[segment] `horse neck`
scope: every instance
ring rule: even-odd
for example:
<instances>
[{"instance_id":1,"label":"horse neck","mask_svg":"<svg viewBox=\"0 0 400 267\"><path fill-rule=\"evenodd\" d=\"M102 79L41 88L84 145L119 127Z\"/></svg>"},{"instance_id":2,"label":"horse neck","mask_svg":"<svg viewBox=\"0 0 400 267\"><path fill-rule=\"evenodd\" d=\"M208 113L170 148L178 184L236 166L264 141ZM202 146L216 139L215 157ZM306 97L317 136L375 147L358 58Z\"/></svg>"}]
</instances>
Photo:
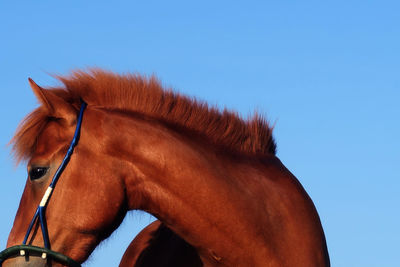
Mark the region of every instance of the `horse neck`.
<instances>
[{"instance_id":1,"label":"horse neck","mask_svg":"<svg viewBox=\"0 0 400 267\"><path fill-rule=\"evenodd\" d=\"M138 116L128 116L120 113L99 111L96 117L103 118L102 126L107 136L103 141L106 147L106 153L118 159L121 164L121 175L126 185L126 193L129 209L139 209L151 213L176 233L197 249L203 263L212 265L218 263L229 266L238 265L263 265L267 262L272 266L294 266L303 263L308 266L313 266L312 261L317 262L319 267L324 259L324 252L319 253L315 247L324 248L325 241L319 220L311 201L298 183L274 156L267 156L262 160L250 160L244 157L239 159L218 152L198 138L190 138L158 122ZM296 255L292 262L286 254L301 253L307 256ZM305 242L311 249L304 248Z\"/></svg>"}]
</instances>

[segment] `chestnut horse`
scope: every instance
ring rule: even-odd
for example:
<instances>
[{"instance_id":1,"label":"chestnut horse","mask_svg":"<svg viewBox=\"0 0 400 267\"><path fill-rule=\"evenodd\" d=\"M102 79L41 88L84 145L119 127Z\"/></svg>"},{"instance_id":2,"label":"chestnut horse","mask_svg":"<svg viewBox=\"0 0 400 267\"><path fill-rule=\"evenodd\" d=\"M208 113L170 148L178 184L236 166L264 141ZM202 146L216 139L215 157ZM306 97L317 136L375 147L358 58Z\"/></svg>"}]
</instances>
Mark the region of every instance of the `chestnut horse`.
<instances>
[{"instance_id":1,"label":"chestnut horse","mask_svg":"<svg viewBox=\"0 0 400 267\"><path fill-rule=\"evenodd\" d=\"M150 236L144 229L142 241L139 234L128 251L139 256L126 260L137 266L149 255L156 257L164 253L169 244L177 244L173 258L178 258L180 253L192 253L192 260L199 259L204 266L330 266L324 234L319 217L312 201L296 178L289 172L275 155L275 146L271 127L258 115L247 121L228 111L221 112L205 104L164 89L156 79L132 75L118 75L99 70L87 72L78 71L67 77L59 77L64 87L42 89L30 79L32 88L41 105L26 118L12 140L17 161L28 160L28 178L8 241L7 247L20 245L39 202L48 201L44 214L47 227L35 225L26 245L50 248L80 263L85 261L97 245L117 228L129 210L143 210L155 216L163 223L149 230ZM68 149L70 141L80 127L79 141L50 198L42 197ZM6 260L2 266L60 266L56 261L26 255L22 257L15 256ZM83 118L76 115L83 113L84 105L80 103L88 103ZM160 244L159 249L152 248L152 244Z\"/></svg>"}]
</instances>

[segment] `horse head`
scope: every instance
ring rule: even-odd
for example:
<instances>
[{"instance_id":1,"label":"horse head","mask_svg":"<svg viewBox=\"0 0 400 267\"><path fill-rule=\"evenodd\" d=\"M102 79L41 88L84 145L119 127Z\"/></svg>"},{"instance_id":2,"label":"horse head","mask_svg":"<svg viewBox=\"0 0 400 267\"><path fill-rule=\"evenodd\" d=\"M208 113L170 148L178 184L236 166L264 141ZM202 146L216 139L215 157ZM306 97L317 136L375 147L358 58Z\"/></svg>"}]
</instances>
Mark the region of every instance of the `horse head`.
<instances>
[{"instance_id":1,"label":"horse head","mask_svg":"<svg viewBox=\"0 0 400 267\"><path fill-rule=\"evenodd\" d=\"M85 261L92 251L100 241L108 237L119 225L124 217L127 210L123 183L119 166L112 157L108 156L102 152L97 143L99 132L89 126L89 120L83 120L82 129L79 136L79 145L75 150L58 183L51 193L51 200L45 208L45 219L50 241L51 250L68 256L79 262ZM51 91L41 88L30 79L31 86L41 105L27 120L16 136L18 144L28 158L28 177L7 245L9 247L21 244L26 234L29 224L36 209L45 195L52 178L59 168L66 154L75 131L79 109ZM49 261L28 254L23 257L16 257L5 262L2 266L45 266ZM27 244L42 248L45 242L38 221L33 226L31 234L27 236Z\"/></svg>"}]
</instances>

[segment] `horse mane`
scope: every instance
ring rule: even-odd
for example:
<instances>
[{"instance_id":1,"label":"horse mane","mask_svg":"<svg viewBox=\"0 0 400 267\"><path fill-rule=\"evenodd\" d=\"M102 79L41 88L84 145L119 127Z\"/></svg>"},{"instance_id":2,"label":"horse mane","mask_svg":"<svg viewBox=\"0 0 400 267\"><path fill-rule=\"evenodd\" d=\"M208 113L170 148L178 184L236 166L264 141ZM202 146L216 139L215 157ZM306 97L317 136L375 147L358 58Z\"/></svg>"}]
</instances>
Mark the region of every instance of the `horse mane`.
<instances>
[{"instance_id":1,"label":"horse mane","mask_svg":"<svg viewBox=\"0 0 400 267\"><path fill-rule=\"evenodd\" d=\"M259 155L276 153L276 145L272 135L272 129L261 115L255 114L247 120L242 119L237 113L226 110L220 111L215 107L211 107L205 103L174 92L170 89L164 89L161 84L154 76L148 77L132 74L121 75L98 69L92 69L88 71L74 71L70 76L55 76L63 83L63 87L45 88L50 90L78 109L82 98L89 106L94 106L108 109L119 110L123 112L136 112L175 126L180 129L185 129L202 135L215 145L219 145L233 152ZM28 160L35 151L37 139L44 127L51 118L44 107L38 107L23 120L12 140L14 154L18 162L22 160Z\"/></svg>"}]
</instances>

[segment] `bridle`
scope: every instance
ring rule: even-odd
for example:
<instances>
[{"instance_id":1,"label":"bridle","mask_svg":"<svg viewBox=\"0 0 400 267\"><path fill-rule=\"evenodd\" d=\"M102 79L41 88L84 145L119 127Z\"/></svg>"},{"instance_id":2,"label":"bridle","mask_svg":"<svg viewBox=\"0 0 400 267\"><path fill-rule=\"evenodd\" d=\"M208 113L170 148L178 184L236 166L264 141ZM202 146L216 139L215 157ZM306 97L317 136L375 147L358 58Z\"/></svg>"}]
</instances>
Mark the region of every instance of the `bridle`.
<instances>
[{"instance_id":1,"label":"bridle","mask_svg":"<svg viewBox=\"0 0 400 267\"><path fill-rule=\"evenodd\" d=\"M76 145L79 140L81 125L84 111L87 105L84 101L81 101L81 105L77 121L76 129L68 150L62 162L55 173L49 186L45 192L37 209L29 225L27 232L21 245L17 245L6 249L0 252L0 267L7 258L18 256L24 256L26 257L30 255L40 256L44 259L48 258L65 265L75 267L80 267L80 264L72 259L60 253L50 250L50 243L47 226L45 213L47 205L51 197L56 184L69 161ZM44 247L39 247L26 244L27 242L33 227L37 222L39 221L44 242Z\"/></svg>"},{"instance_id":2,"label":"bridle","mask_svg":"<svg viewBox=\"0 0 400 267\"><path fill-rule=\"evenodd\" d=\"M69 161L76 145L79 140L81 125L84 111L87 105L84 101L82 101L74 135L67 152L62 162L55 173L49 186L45 192L35 213L29 225L27 232L21 245L14 246L6 249L0 252L0 267L7 258L18 256L40 255L44 259L49 258L65 265L75 267L80 267L80 264L72 259L64 255L50 249L50 241L49 239L45 213L47 205L51 197L56 184ZM35 224L39 220L40 225L44 242L44 248L25 244L26 243Z\"/></svg>"}]
</instances>

